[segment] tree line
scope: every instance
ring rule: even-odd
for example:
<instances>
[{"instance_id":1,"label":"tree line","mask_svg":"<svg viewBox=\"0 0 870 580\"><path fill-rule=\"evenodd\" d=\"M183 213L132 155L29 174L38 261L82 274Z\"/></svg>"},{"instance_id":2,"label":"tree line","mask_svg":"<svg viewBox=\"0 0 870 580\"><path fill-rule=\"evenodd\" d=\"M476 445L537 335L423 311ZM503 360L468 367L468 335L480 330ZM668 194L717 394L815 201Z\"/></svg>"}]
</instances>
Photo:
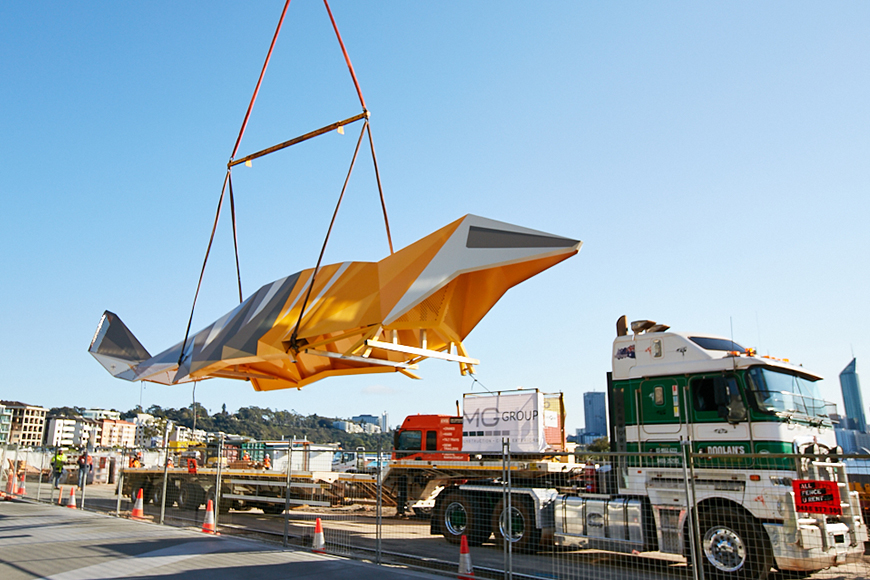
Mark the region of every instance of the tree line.
<instances>
[{"instance_id":1,"label":"tree line","mask_svg":"<svg viewBox=\"0 0 870 580\"><path fill-rule=\"evenodd\" d=\"M211 432L222 432L247 436L259 440L301 439L314 443L340 443L344 449L354 449L361 446L368 450L387 449L392 449L392 435L388 433L373 434L365 433L349 433L333 428L333 422L340 419L319 416L315 414L305 416L293 410L275 410L254 406L241 408L235 413L226 412L226 406L212 415L197 402L194 406L177 409L153 405L144 410L139 406L121 413L121 418L127 420L134 419L138 413L147 413L159 419L164 419L189 428L194 428L194 413L195 409L195 428ZM84 407L56 407L49 410L49 416L61 416L72 417L81 416Z\"/></svg>"}]
</instances>

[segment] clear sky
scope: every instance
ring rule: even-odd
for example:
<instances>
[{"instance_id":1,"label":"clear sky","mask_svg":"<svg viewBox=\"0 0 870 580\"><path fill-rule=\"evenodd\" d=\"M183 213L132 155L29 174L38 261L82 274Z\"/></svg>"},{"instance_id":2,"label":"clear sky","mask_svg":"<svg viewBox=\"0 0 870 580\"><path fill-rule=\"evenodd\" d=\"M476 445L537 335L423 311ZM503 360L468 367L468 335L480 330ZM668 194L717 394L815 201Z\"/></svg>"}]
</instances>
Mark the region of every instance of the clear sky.
<instances>
[{"instance_id":1,"label":"clear sky","mask_svg":"<svg viewBox=\"0 0 870 580\"><path fill-rule=\"evenodd\" d=\"M570 428L582 427L582 392L604 389L617 317L654 319L680 330L720 334L769 354L797 361L827 377L823 393L843 411L837 375L855 353L860 374L870 361L868 285L870 132L870 4L854 2L429 2L333 0L331 6L357 73L369 109L394 241L398 249L469 212L584 241L580 254L509 291L466 340L470 355L482 360L476 377L490 390L520 387L566 392ZM138 404L177 407L191 404L191 386L145 385L113 379L86 351L103 310L116 312L153 354L182 340L225 169L284 2L5 2L0 7L0 155L3 161L0 220L2 317L0 397L49 406L71 405L129 409ZM246 296L263 284L314 265L352 153L358 124L234 170L242 277ZM360 112L360 106L321 2L293 1L239 153L249 153ZM196 399L212 411L254 405L336 417L387 411L394 425L409 413L448 413L472 384L451 362L424 361L419 382L397 375L327 379L302 389L257 393L245 382L213 380L199 384ZM324 262L380 259L389 253L369 155L358 162ZM234 307L237 297L230 220L222 218L193 324L195 332Z\"/></svg>"}]
</instances>

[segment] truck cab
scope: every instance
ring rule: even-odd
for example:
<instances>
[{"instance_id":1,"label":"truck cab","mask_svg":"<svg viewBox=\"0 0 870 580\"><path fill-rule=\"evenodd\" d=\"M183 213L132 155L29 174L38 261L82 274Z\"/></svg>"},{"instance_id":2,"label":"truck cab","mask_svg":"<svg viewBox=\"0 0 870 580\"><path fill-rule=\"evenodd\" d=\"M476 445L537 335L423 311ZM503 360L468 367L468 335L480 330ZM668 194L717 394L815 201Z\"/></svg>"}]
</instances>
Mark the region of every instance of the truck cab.
<instances>
[{"instance_id":1,"label":"truck cab","mask_svg":"<svg viewBox=\"0 0 870 580\"><path fill-rule=\"evenodd\" d=\"M462 416L436 415L423 415L419 414L406 417L399 429L394 433L394 448L393 459L406 460L435 461L468 461L468 454L459 453L462 449L462 434L463 420ZM429 451L438 453L425 453Z\"/></svg>"}]
</instances>

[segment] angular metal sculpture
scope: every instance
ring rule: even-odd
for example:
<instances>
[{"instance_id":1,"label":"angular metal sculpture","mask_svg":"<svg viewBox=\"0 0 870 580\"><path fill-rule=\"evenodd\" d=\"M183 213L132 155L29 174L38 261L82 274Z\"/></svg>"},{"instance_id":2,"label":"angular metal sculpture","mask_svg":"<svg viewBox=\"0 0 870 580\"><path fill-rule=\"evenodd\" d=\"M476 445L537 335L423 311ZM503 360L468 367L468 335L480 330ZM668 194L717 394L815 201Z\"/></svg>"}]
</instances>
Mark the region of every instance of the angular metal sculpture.
<instances>
[{"instance_id":1,"label":"angular metal sculpture","mask_svg":"<svg viewBox=\"0 0 870 580\"><path fill-rule=\"evenodd\" d=\"M463 375L479 362L468 356L462 341L508 289L579 252L581 242L475 216L469 214L378 262L347 262L320 267L294 342L293 335L313 272L311 268L263 286L233 310L189 339L181 357L182 342L152 357L115 314L105 311L88 350L112 375L126 380L173 384L216 377L249 380L257 391L299 387L330 376L398 371L413 378L417 362L430 357L458 362Z\"/></svg>"}]
</instances>

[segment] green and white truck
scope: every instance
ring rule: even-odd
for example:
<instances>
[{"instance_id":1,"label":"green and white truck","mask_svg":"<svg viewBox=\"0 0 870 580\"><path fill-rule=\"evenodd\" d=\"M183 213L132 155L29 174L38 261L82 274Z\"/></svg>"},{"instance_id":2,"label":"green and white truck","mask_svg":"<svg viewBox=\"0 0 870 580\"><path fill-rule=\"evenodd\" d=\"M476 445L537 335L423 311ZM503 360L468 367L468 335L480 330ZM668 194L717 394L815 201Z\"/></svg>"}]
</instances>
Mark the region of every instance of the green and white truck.
<instances>
[{"instance_id":1,"label":"green and white truck","mask_svg":"<svg viewBox=\"0 0 870 580\"><path fill-rule=\"evenodd\" d=\"M774 567L796 577L837 565L861 560L868 537L856 492L850 490L829 414L834 409L819 396L818 375L786 360L762 356L723 337L669 331L669 327L649 321L635 321L630 326L620 317L612 352L612 372L607 374L611 453L557 478L525 477L522 472L512 472L511 502L505 502L504 482L497 477L482 479L453 467L455 476L437 496L431 529L452 541L464 533L473 544L508 535L515 549L533 552L543 543L637 553L653 551L691 556L703 565L706 578L765 578Z\"/></svg>"}]
</instances>

